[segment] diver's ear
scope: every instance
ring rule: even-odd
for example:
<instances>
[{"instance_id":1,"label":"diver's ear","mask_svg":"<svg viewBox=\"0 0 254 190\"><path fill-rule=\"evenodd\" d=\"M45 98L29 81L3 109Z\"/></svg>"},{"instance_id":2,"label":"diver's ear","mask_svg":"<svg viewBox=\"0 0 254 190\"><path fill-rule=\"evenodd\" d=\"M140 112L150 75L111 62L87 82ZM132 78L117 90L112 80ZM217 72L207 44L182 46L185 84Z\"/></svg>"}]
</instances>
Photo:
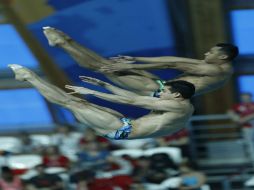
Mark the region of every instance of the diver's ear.
<instances>
[{"instance_id":1,"label":"diver's ear","mask_svg":"<svg viewBox=\"0 0 254 190\"><path fill-rule=\"evenodd\" d=\"M224 55L220 55L219 58L219 59L223 60L228 59L228 55L222 54Z\"/></svg>"},{"instance_id":2,"label":"diver's ear","mask_svg":"<svg viewBox=\"0 0 254 190\"><path fill-rule=\"evenodd\" d=\"M174 95L175 98L177 98L181 97L181 94L179 92L175 92Z\"/></svg>"}]
</instances>

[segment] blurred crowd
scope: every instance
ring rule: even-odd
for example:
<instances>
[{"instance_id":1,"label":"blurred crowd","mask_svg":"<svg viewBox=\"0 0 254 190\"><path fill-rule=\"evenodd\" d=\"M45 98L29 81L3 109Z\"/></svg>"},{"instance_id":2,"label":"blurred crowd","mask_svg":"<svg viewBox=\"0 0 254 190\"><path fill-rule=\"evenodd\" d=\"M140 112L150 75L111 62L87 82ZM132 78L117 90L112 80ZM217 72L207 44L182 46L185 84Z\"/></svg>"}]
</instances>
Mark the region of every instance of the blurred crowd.
<instances>
[{"instance_id":1,"label":"blurred crowd","mask_svg":"<svg viewBox=\"0 0 254 190\"><path fill-rule=\"evenodd\" d=\"M67 125L57 127L55 133L46 135L49 137L49 142L41 143L29 133L22 132L18 137L20 143L14 147L15 151L2 151L2 158L4 158L1 169L0 190L33 190L37 189L44 190L135 190L146 190L199 189L205 182L205 175L195 170L190 165L190 160L188 160L188 134L185 129L173 135L155 139L148 139L111 141L107 139L96 135L93 131L88 128L81 132ZM9 158L21 155L32 155L38 155L41 159L34 166L30 166L34 160L28 161L27 166L20 166L21 163L11 163ZM173 146L179 148L180 156L174 158L174 155L168 151ZM150 150L155 150L154 152L147 154ZM163 151L156 151L163 147Z\"/></svg>"}]
</instances>

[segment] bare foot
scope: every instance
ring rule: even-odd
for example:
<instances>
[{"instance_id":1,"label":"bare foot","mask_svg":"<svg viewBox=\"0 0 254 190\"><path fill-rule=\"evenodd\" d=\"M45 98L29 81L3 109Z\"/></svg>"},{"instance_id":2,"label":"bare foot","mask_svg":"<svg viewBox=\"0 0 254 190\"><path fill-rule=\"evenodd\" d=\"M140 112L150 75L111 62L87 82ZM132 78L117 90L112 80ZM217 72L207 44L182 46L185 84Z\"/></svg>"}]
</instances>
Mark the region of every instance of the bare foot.
<instances>
[{"instance_id":1,"label":"bare foot","mask_svg":"<svg viewBox=\"0 0 254 190\"><path fill-rule=\"evenodd\" d=\"M51 27L47 26L45 27L43 27L43 32L46 37L48 40L49 45L52 46L62 45L66 43L68 41L72 39L67 35L61 31Z\"/></svg>"},{"instance_id":2,"label":"bare foot","mask_svg":"<svg viewBox=\"0 0 254 190\"><path fill-rule=\"evenodd\" d=\"M10 67L13 71L15 74L15 79L22 81L26 81L28 78L32 78L33 74L32 71L31 71L28 69L20 65L16 64L9 64L8 67Z\"/></svg>"}]
</instances>

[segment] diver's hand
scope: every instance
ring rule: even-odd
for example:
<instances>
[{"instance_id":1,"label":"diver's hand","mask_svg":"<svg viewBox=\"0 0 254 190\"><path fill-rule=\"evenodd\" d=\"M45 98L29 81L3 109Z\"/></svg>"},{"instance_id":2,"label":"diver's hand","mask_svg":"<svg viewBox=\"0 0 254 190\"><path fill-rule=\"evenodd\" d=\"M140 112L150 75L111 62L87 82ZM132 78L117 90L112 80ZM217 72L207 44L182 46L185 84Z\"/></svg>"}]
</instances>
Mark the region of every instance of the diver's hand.
<instances>
[{"instance_id":1,"label":"diver's hand","mask_svg":"<svg viewBox=\"0 0 254 190\"><path fill-rule=\"evenodd\" d=\"M66 87L64 88L69 89L74 91L67 94L74 94L78 93L79 94L83 94L88 95L88 94L92 95L95 94L95 91L82 87L67 85L64 86Z\"/></svg>"},{"instance_id":2,"label":"diver's hand","mask_svg":"<svg viewBox=\"0 0 254 190\"><path fill-rule=\"evenodd\" d=\"M135 57L120 55L116 56L118 57L110 57L109 59L115 63L132 63L136 62Z\"/></svg>"},{"instance_id":3,"label":"diver's hand","mask_svg":"<svg viewBox=\"0 0 254 190\"><path fill-rule=\"evenodd\" d=\"M101 86L107 86L105 85L110 84L108 83L103 81L92 77L83 76L79 76L80 79L84 82L86 82L94 85Z\"/></svg>"}]
</instances>

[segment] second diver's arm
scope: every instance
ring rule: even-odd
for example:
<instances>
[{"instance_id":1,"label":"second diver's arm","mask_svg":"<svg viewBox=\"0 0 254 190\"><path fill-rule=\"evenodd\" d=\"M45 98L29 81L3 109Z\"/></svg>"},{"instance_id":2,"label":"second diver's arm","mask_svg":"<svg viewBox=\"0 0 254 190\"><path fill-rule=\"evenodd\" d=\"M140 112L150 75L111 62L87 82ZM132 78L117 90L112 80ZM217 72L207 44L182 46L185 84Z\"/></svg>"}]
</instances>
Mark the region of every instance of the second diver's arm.
<instances>
[{"instance_id":1,"label":"second diver's arm","mask_svg":"<svg viewBox=\"0 0 254 190\"><path fill-rule=\"evenodd\" d=\"M158 69L162 69L169 68L182 70L182 66L178 64L183 64L190 65L186 67L192 67L192 65L198 65L202 63L204 63L204 61L195 59L176 57L167 56L161 57L139 57L121 56L117 57L119 58L114 58L116 59L115 63L108 65L106 65L100 68L101 71L110 72L118 71L131 70L137 70ZM135 62L144 62L144 64L132 64ZM130 62L132 63L127 63Z\"/></svg>"},{"instance_id":2,"label":"second diver's arm","mask_svg":"<svg viewBox=\"0 0 254 190\"><path fill-rule=\"evenodd\" d=\"M131 98L134 96L135 96L139 95L135 93L121 88L104 81L94 78L85 76L80 76L80 79L84 82L85 82L96 85L101 86L105 88L111 92L116 95L118 95Z\"/></svg>"},{"instance_id":3,"label":"second diver's arm","mask_svg":"<svg viewBox=\"0 0 254 190\"><path fill-rule=\"evenodd\" d=\"M66 85L66 88L72 90L76 93L83 94L89 94L108 101L125 104L137 106L152 110L169 111L181 111L181 106L180 108L179 103L173 100L162 100L158 98L146 96L135 96L131 97L133 98L116 95L104 93L96 91L81 87L72 86Z\"/></svg>"},{"instance_id":4,"label":"second diver's arm","mask_svg":"<svg viewBox=\"0 0 254 190\"><path fill-rule=\"evenodd\" d=\"M158 63L138 64L120 64L120 63L109 66L108 67L107 69L110 73L110 69L112 71L126 70L133 69L139 70L139 69L143 70L150 69L167 69L167 68L179 70L183 72L188 74L201 75L213 76L217 75L222 74L224 73L222 69L219 66L211 64L208 64L204 62L200 62L200 64L196 63L176 62L170 62L166 63Z\"/></svg>"},{"instance_id":5,"label":"second diver's arm","mask_svg":"<svg viewBox=\"0 0 254 190\"><path fill-rule=\"evenodd\" d=\"M188 58L177 57L171 56L163 56L161 57L133 57L134 60L138 62L151 63L169 63L180 62L196 64L202 61L200 60Z\"/></svg>"},{"instance_id":6,"label":"second diver's arm","mask_svg":"<svg viewBox=\"0 0 254 190\"><path fill-rule=\"evenodd\" d=\"M107 94L105 93L101 93L96 91L93 95L99 98L110 101L114 102L119 103L127 104L137 106L148 109L152 110L167 111L180 111L179 104L172 100L161 100L158 98L146 96L135 96L131 99L129 98L116 95Z\"/></svg>"}]
</instances>

